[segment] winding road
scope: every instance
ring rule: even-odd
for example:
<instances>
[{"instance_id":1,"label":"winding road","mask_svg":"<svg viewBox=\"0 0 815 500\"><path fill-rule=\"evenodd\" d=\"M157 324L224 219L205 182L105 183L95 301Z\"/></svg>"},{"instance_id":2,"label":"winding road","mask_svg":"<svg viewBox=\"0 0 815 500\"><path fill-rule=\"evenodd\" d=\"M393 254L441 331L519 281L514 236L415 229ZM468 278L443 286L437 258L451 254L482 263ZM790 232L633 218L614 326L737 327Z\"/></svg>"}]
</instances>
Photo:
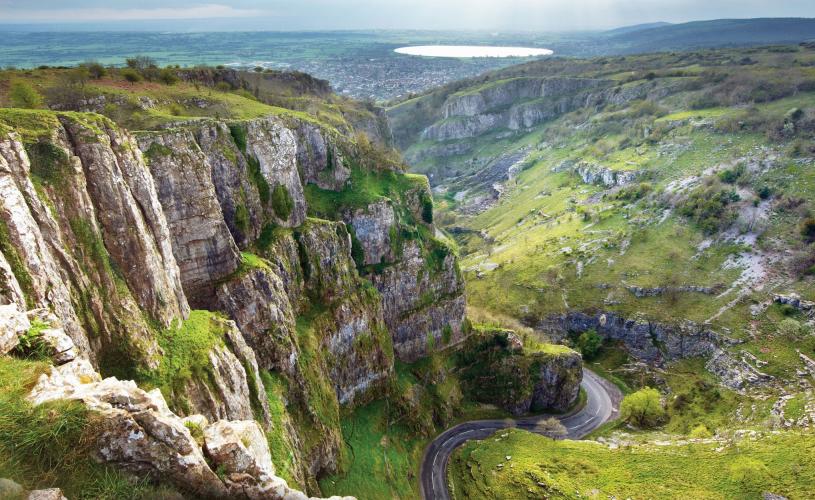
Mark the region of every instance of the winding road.
<instances>
[{"instance_id":1,"label":"winding road","mask_svg":"<svg viewBox=\"0 0 815 500\"><path fill-rule=\"evenodd\" d=\"M579 439L609 420L616 418L622 395L617 387L591 371L584 368L581 386L586 392L587 398L585 406L575 413L564 415L543 415L515 419L470 421L454 426L438 436L427 448L422 462L420 474L422 499L427 500L450 500L446 478L449 459L455 449L471 439L484 439L498 430L508 428L518 428L535 432L540 421L553 416L559 419L568 431L567 439Z\"/></svg>"}]
</instances>

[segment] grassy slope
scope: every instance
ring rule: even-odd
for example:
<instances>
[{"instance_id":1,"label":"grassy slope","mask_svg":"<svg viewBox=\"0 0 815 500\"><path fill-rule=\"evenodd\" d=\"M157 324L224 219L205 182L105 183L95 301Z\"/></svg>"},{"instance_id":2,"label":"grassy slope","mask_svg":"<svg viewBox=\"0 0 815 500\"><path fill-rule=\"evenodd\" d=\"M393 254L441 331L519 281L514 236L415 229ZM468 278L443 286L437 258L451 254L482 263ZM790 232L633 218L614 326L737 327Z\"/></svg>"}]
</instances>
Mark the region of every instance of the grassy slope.
<instances>
[{"instance_id":1,"label":"grassy slope","mask_svg":"<svg viewBox=\"0 0 815 500\"><path fill-rule=\"evenodd\" d=\"M0 355L0 477L9 478L30 489L58 487L71 499L126 499L171 497L170 492L153 487L142 481L133 483L114 468L97 464L91 456L90 445L94 428L93 417L81 404L65 402L47 403L34 408L24 399L40 375L48 370L48 365L40 361L18 359Z\"/></svg>"},{"instance_id":2,"label":"grassy slope","mask_svg":"<svg viewBox=\"0 0 815 500\"><path fill-rule=\"evenodd\" d=\"M92 100L103 95L107 102L97 110L130 130L149 130L191 119L250 119L273 115L316 124L328 131L352 134L353 123L376 120L375 116L362 104L331 94L309 93L300 88L296 76L294 82L276 81L273 76L245 73L241 76L247 83L258 87L257 96L244 89L218 88L196 83L180 81L170 84L152 81L127 82L120 70L108 69L106 75L98 79L90 79L81 85L75 84L66 90L66 76L72 70L46 68L26 70L0 70L0 107L15 107L10 91L15 83L22 82L31 86L44 99L41 107L62 102L73 102L79 99ZM209 70L211 74L217 74L217 70Z\"/></svg>"},{"instance_id":3,"label":"grassy slope","mask_svg":"<svg viewBox=\"0 0 815 500\"><path fill-rule=\"evenodd\" d=\"M456 498L606 498L612 495L617 498L655 498L738 499L756 498L766 490L794 499L807 498L815 486L815 439L812 435L789 432L765 436L757 439L744 438L723 443L670 444L666 445L642 444L611 449L598 443L581 441L557 441L520 430L512 430L496 434L495 438L467 443L451 458L449 475Z\"/></svg>"},{"instance_id":4,"label":"grassy slope","mask_svg":"<svg viewBox=\"0 0 815 500\"><path fill-rule=\"evenodd\" d=\"M414 168L422 172L453 165L466 171L469 158L491 158L502 152L533 146L524 166L495 207L473 217L459 216L457 195L472 196L473 181L435 179L451 188L440 200L442 223L472 229L490 237L491 242L470 233L459 236L471 307L483 315L532 321L570 310L604 310L671 323L687 319L706 323L749 342L742 347L771 364L765 370L791 380L799 363L795 348L814 353L810 335L780 335L776 326L783 317L775 306L753 318L749 308L766 300L771 291L794 292L815 300L812 278L794 267L812 251L798 233L802 221L815 207L815 172L807 162L814 144L812 127L801 122L789 128L791 110L800 109L808 121L815 112L815 92L789 92L786 81L812 81L815 51L806 48L791 52L751 49L553 62L547 65L533 63L501 71L471 83L476 90L521 75L600 77L637 85L650 78L658 88L684 82L679 90L647 104L640 101L596 110L579 110L529 130L507 136L497 132L473 139L475 150L461 157L442 158L431 155ZM710 232L704 221L680 214L683 202L695 189L702 192L708 184L714 190L738 190L741 200L725 211L747 213L764 187L770 191L766 221L758 220L755 244L749 234L750 216ZM618 190L584 184L578 176L567 171L553 171L565 161L595 163L615 171L638 171L648 189L641 198L618 198ZM464 83L396 105L391 111L399 121L418 114L418 103L441 100L439 96L470 91ZM744 290L745 260L761 255L767 274L761 291ZM638 299L626 287L675 287L686 285L714 288L714 293L680 292ZM717 172L739 164L754 165L733 184L721 183ZM737 66L742 83L721 83L720 66ZM679 181L696 178L696 186L677 194L673 188ZM438 143L416 142L410 150L434 147ZM761 101L751 105L729 103L751 98Z\"/></svg>"}]
</instances>

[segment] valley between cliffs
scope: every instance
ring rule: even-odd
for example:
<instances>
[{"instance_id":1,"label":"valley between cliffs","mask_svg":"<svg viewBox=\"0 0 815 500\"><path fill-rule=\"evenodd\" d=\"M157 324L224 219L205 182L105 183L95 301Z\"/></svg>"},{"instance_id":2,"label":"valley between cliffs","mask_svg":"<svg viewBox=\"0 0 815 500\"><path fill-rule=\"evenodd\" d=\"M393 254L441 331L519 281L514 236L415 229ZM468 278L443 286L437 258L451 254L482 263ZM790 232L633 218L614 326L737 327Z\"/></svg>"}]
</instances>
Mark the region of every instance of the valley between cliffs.
<instances>
[{"instance_id":1,"label":"valley between cliffs","mask_svg":"<svg viewBox=\"0 0 815 500\"><path fill-rule=\"evenodd\" d=\"M580 375L580 356L567 349L549 352L532 342L520 350L506 341L512 333L473 327L466 317L466 297L454 243L434 225L432 196L426 177L409 174L372 127L369 136L344 121L340 127L305 113L290 113L241 97L257 117L180 119L134 132L89 108L115 97L103 96L81 102L76 111L0 109L0 325L2 414L15 422L0 426L0 473L30 491L46 486L60 488L69 497L156 497L168 491L183 497L290 499L334 493L369 497L357 487L336 486L337 478L363 473L349 439L347 423L372 405L386 404L387 418L400 420L413 436L429 436L460 413L465 401L478 401L480 387L466 385L475 378L498 389L519 381L527 390L489 403L519 414L534 408L565 409L576 400ZM28 438L33 448L17 445L29 422L42 418L43 436ZM480 356L463 359L456 351L473 337L486 346ZM47 439L56 440L43 459L37 458ZM489 372L503 370L502 378L493 381Z\"/></svg>"}]
</instances>

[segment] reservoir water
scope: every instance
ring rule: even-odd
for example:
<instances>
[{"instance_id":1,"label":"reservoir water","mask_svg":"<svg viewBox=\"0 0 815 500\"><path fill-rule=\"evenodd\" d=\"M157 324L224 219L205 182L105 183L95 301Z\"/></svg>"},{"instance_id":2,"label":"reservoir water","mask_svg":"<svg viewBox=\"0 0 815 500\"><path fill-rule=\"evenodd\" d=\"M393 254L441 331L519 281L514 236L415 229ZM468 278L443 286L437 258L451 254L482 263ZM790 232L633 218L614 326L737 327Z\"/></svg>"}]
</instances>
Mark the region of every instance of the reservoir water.
<instances>
[{"instance_id":1,"label":"reservoir water","mask_svg":"<svg viewBox=\"0 0 815 500\"><path fill-rule=\"evenodd\" d=\"M487 46L463 46L441 45L430 45L426 46L413 46L397 48L395 52L402 54L419 56L432 57L469 58L484 57L519 57L544 56L553 54L552 50L541 48L517 47Z\"/></svg>"}]
</instances>

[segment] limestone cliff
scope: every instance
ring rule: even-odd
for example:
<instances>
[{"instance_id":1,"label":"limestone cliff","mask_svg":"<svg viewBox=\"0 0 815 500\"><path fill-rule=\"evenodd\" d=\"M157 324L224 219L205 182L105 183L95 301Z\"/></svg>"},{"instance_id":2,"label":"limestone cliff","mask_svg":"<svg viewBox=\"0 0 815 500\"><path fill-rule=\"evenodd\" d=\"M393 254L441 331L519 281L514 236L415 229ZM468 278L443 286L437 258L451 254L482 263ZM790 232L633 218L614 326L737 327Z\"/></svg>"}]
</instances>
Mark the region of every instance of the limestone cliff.
<instances>
[{"instance_id":1,"label":"limestone cliff","mask_svg":"<svg viewBox=\"0 0 815 500\"><path fill-rule=\"evenodd\" d=\"M582 361L579 354L565 347L548 345L538 346L529 340L527 346L513 331L488 328L476 328L476 332L468 338L456 357L463 388L474 400L497 405L515 415L520 415L533 411L539 412L544 410L565 411L577 402L582 376Z\"/></svg>"},{"instance_id":2,"label":"limestone cliff","mask_svg":"<svg viewBox=\"0 0 815 500\"><path fill-rule=\"evenodd\" d=\"M23 311L36 308L52 311L76 356L89 360L102 375L135 380L142 388L159 390L167 405L141 393L134 397L165 417L201 415L209 421L257 421L261 433L287 453L275 457L291 482L318 494L317 477L336 470L341 459L340 407L358 405L381 394L393 373L395 355L412 360L463 337L464 293L455 255L432 223L432 202L426 180L406 175L370 145L310 121L273 116L243 121L194 121L133 135L97 114L11 111L0 114L0 268L2 299L19 328L3 332L3 353L16 347L17 336L30 327ZM106 435L115 440L118 430L149 424L122 414ZM175 481L213 480L203 467L194 478L173 475ZM180 462L195 455L180 439ZM54 361L65 364L67 350L54 350ZM156 451L152 438L163 439L151 430L144 447ZM233 492L228 481L208 493Z\"/></svg>"}]
</instances>

